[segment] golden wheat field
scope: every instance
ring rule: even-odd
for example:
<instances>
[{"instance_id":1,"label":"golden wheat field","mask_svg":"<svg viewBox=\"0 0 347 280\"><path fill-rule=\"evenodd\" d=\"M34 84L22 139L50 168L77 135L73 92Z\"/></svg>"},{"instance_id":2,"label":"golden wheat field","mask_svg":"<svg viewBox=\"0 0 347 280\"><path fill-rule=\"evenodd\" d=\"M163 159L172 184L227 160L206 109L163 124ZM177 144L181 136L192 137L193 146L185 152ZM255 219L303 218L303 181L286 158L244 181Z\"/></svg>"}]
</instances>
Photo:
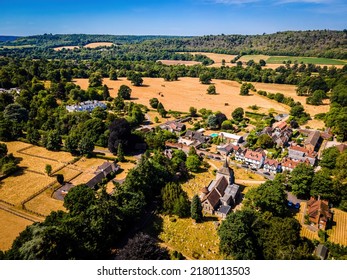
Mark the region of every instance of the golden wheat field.
<instances>
[{"instance_id":1,"label":"golden wheat field","mask_svg":"<svg viewBox=\"0 0 347 280\"><path fill-rule=\"evenodd\" d=\"M13 214L7 212L0 209L0 219L1 223L0 230L0 250L4 251L10 249L14 240L19 234L21 232L28 226L32 224L32 222L25 219L17 216Z\"/></svg>"},{"instance_id":2,"label":"golden wheat field","mask_svg":"<svg viewBox=\"0 0 347 280\"><path fill-rule=\"evenodd\" d=\"M234 81L216 80L212 81L217 90L218 95L209 95L206 93L208 86L201 84L197 78L189 78L185 77L178 80L180 81L167 82L160 78L143 78L144 82L142 87L134 87L125 77L115 81L105 78L103 82L109 87L111 96L115 97L120 86L124 84L132 88L131 96L134 102L149 106L149 99L156 97L163 104L166 110L172 110L184 112L189 112L189 108L192 106L198 109L205 108L215 111L221 111L229 117L231 113L235 108L240 107L247 108L249 105L256 104L260 107L268 110L272 108L279 112L288 112L287 106L278 103L256 94L248 96L243 96L239 95L240 88L240 84ZM79 85L83 89L88 89L88 79L76 79L75 83Z\"/></svg>"},{"instance_id":3,"label":"golden wheat field","mask_svg":"<svg viewBox=\"0 0 347 280\"><path fill-rule=\"evenodd\" d=\"M183 65L190 66L194 65L201 64L201 62L193 61L174 60L158 60L158 62L160 62L165 65Z\"/></svg>"},{"instance_id":4,"label":"golden wheat field","mask_svg":"<svg viewBox=\"0 0 347 280\"><path fill-rule=\"evenodd\" d=\"M229 62L236 57L236 55L220 54L213 53L197 52L192 52L190 53L194 55L199 54L204 55L213 60L214 62L213 64L208 67L220 67L223 65L222 62L223 58L225 61L225 66L234 66L236 65Z\"/></svg>"},{"instance_id":5,"label":"golden wheat field","mask_svg":"<svg viewBox=\"0 0 347 280\"><path fill-rule=\"evenodd\" d=\"M113 45L113 43L111 42L93 42L95 43L90 43L84 46L86 48L91 48L104 47L108 47Z\"/></svg>"},{"instance_id":6,"label":"golden wheat field","mask_svg":"<svg viewBox=\"0 0 347 280\"><path fill-rule=\"evenodd\" d=\"M332 209L334 213L333 217L333 221L336 223L332 226L332 229L328 230L327 231L329 237L328 239L329 241L347 246L347 212L334 208Z\"/></svg>"},{"instance_id":7,"label":"golden wheat field","mask_svg":"<svg viewBox=\"0 0 347 280\"><path fill-rule=\"evenodd\" d=\"M30 210L41 214L42 215L46 216L50 214L52 210L53 211L57 211L59 210L66 211L65 207L63 205L63 201L55 199L51 197L52 192L53 191L49 189L47 190L25 204L26 208Z\"/></svg>"}]
</instances>

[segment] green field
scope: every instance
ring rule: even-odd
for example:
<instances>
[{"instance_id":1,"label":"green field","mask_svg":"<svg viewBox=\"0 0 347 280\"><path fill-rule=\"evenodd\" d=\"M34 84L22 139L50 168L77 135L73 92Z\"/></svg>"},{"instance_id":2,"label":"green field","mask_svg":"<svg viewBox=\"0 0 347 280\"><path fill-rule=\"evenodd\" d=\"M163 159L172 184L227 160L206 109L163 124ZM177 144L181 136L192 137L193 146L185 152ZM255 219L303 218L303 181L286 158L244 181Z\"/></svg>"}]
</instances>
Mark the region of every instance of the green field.
<instances>
[{"instance_id":1,"label":"green field","mask_svg":"<svg viewBox=\"0 0 347 280\"><path fill-rule=\"evenodd\" d=\"M336 59L323 58L315 57L303 57L283 56L270 56L266 61L266 63L271 64L282 64L284 60L285 61L286 61L290 60L293 64L295 60L299 63L303 62L303 63L307 64L308 63L314 64L333 65L343 65L347 64L347 61L340 60Z\"/></svg>"},{"instance_id":2,"label":"green field","mask_svg":"<svg viewBox=\"0 0 347 280\"><path fill-rule=\"evenodd\" d=\"M8 46L4 45L6 46L0 46L0 50L2 48L6 49L4 48L11 49L15 49L28 48L32 48L36 46L32 45L24 45L12 46Z\"/></svg>"}]
</instances>

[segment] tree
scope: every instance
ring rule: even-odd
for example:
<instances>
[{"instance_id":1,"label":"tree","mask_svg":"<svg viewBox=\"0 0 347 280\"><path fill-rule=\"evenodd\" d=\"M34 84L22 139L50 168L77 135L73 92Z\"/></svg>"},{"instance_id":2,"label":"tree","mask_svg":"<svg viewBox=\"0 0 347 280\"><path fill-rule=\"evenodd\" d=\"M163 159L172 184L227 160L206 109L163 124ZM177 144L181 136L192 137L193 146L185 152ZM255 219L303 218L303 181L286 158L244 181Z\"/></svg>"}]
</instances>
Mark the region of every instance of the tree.
<instances>
[{"instance_id":1,"label":"tree","mask_svg":"<svg viewBox=\"0 0 347 280\"><path fill-rule=\"evenodd\" d=\"M127 120L123 118L121 118L113 121L109 128L110 132L110 134L108 142L108 147L110 151L111 152L115 154L117 153L117 151L119 143L122 143L124 149L125 148L126 149L129 143L129 139L131 138L131 129L129 124Z\"/></svg>"},{"instance_id":2,"label":"tree","mask_svg":"<svg viewBox=\"0 0 347 280\"><path fill-rule=\"evenodd\" d=\"M153 238L146 234L142 233L139 233L131 239L130 238L128 242L117 254L116 259L121 260L169 260L170 258L167 250L157 244L157 243Z\"/></svg>"},{"instance_id":3,"label":"tree","mask_svg":"<svg viewBox=\"0 0 347 280\"><path fill-rule=\"evenodd\" d=\"M217 115L212 114L208 116L207 123L208 127L213 129L218 128L218 120L216 116Z\"/></svg>"},{"instance_id":4,"label":"tree","mask_svg":"<svg viewBox=\"0 0 347 280\"><path fill-rule=\"evenodd\" d=\"M26 138L29 142L30 143L36 145L38 144L41 138L41 136L38 130L34 128L29 127L27 130L27 133Z\"/></svg>"},{"instance_id":5,"label":"tree","mask_svg":"<svg viewBox=\"0 0 347 280\"><path fill-rule=\"evenodd\" d=\"M47 140L45 146L48 150L56 151L60 150L60 148L62 144L62 140L60 135L58 131L56 130L52 130L48 133Z\"/></svg>"},{"instance_id":6,"label":"tree","mask_svg":"<svg viewBox=\"0 0 347 280\"><path fill-rule=\"evenodd\" d=\"M118 78L116 69L112 68L111 69L109 73L109 76L110 80L117 80Z\"/></svg>"},{"instance_id":7,"label":"tree","mask_svg":"<svg viewBox=\"0 0 347 280\"><path fill-rule=\"evenodd\" d=\"M159 103L157 107L157 110L161 117L165 118L167 114L167 112L164 107L162 103Z\"/></svg>"},{"instance_id":8,"label":"tree","mask_svg":"<svg viewBox=\"0 0 347 280\"><path fill-rule=\"evenodd\" d=\"M45 168L45 172L49 177L51 174L52 170L52 166L50 164L46 164Z\"/></svg>"},{"instance_id":9,"label":"tree","mask_svg":"<svg viewBox=\"0 0 347 280\"><path fill-rule=\"evenodd\" d=\"M275 144L272 138L267 134L263 134L259 136L257 141L256 144L259 147L264 148L262 149L272 148L274 145Z\"/></svg>"},{"instance_id":10,"label":"tree","mask_svg":"<svg viewBox=\"0 0 347 280\"><path fill-rule=\"evenodd\" d=\"M118 97L120 97L126 100L130 100L131 96L131 92L132 92L131 88L126 85L121 85L118 91Z\"/></svg>"},{"instance_id":11,"label":"tree","mask_svg":"<svg viewBox=\"0 0 347 280\"><path fill-rule=\"evenodd\" d=\"M329 171L325 169L322 169L315 173L312 183L310 193L311 196L318 198L319 195L322 199L327 199L331 201L334 197L334 195L333 182Z\"/></svg>"},{"instance_id":12,"label":"tree","mask_svg":"<svg viewBox=\"0 0 347 280\"><path fill-rule=\"evenodd\" d=\"M103 94L103 100L107 100L111 97L110 96L109 90L107 85L105 84L103 87L103 91L102 96Z\"/></svg>"},{"instance_id":13,"label":"tree","mask_svg":"<svg viewBox=\"0 0 347 280\"><path fill-rule=\"evenodd\" d=\"M3 112L4 119L5 118L18 123L25 122L28 120L28 111L20 105L15 103L7 105Z\"/></svg>"},{"instance_id":14,"label":"tree","mask_svg":"<svg viewBox=\"0 0 347 280\"><path fill-rule=\"evenodd\" d=\"M90 157L94 149L94 143L89 134L85 135L80 141L78 145L78 149L81 155L85 155L88 157Z\"/></svg>"},{"instance_id":15,"label":"tree","mask_svg":"<svg viewBox=\"0 0 347 280\"><path fill-rule=\"evenodd\" d=\"M118 144L117 153L117 157L119 162L124 162L125 160L123 146L121 142Z\"/></svg>"},{"instance_id":16,"label":"tree","mask_svg":"<svg viewBox=\"0 0 347 280\"><path fill-rule=\"evenodd\" d=\"M199 79L202 84L210 84L212 79L211 78L211 74L210 76L209 72L205 72L199 75Z\"/></svg>"},{"instance_id":17,"label":"tree","mask_svg":"<svg viewBox=\"0 0 347 280\"><path fill-rule=\"evenodd\" d=\"M246 194L245 198L244 205L254 209L259 210L263 212L267 211L271 213L275 216L284 216L287 212L286 206L287 198L283 184L275 181L267 181L259 186L258 188L252 189Z\"/></svg>"},{"instance_id":18,"label":"tree","mask_svg":"<svg viewBox=\"0 0 347 280\"><path fill-rule=\"evenodd\" d=\"M100 72L95 72L91 74L89 78L89 87L98 87L102 86L102 76Z\"/></svg>"},{"instance_id":19,"label":"tree","mask_svg":"<svg viewBox=\"0 0 347 280\"><path fill-rule=\"evenodd\" d=\"M201 164L201 161L197 155L192 155L187 157L186 164L187 169L192 172L198 172L200 168Z\"/></svg>"},{"instance_id":20,"label":"tree","mask_svg":"<svg viewBox=\"0 0 347 280\"><path fill-rule=\"evenodd\" d=\"M71 214L76 215L83 213L91 206L95 204L97 200L96 199L94 192L91 188L84 184L80 184L71 189L67 194L64 199L64 206Z\"/></svg>"},{"instance_id":21,"label":"tree","mask_svg":"<svg viewBox=\"0 0 347 280\"><path fill-rule=\"evenodd\" d=\"M319 165L322 167L330 169L334 169L336 165L336 162L337 158L340 154L339 150L334 146L335 147L330 147L324 150L323 150L321 158Z\"/></svg>"},{"instance_id":22,"label":"tree","mask_svg":"<svg viewBox=\"0 0 347 280\"><path fill-rule=\"evenodd\" d=\"M201 222L203 218L202 212L202 208L201 201L198 195L194 195L192 199L191 206L191 218L195 220L197 222Z\"/></svg>"},{"instance_id":23,"label":"tree","mask_svg":"<svg viewBox=\"0 0 347 280\"><path fill-rule=\"evenodd\" d=\"M207 90L207 94L213 95L217 94L215 85L209 85L209 86Z\"/></svg>"},{"instance_id":24,"label":"tree","mask_svg":"<svg viewBox=\"0 0 347 280\"><path fill-rule=\"evenodd\" d=\"M234 128L231 121L230 120L226 120L221 124L221 128L224 130L233 130Z\"/></svg>"},{"instance_id":25,"label":"tree","mask_svg":"<svg viewBox=\"0 0 347 280\"><path fill-rule=\"evenodd\" d=\"M64 184L64 175L62 174L58 174L56 175L57 181L60 185L62 185Z\"/></svg>"},{"instance_id":26,"label":"tree","mask_svg":"<svg viewBox=\"0 0 347 280\"><path fill-rule=\"evenodd\" d=\"M4 143L0 143L0 158L2 158L6 156L8 151L7 145Z\"/></svg>"},{"instance_id":27,"label":"tree","mask_svg":"<svg viewBox=\"0 0 347 280\"><path fill-rule=\"evenodd\" d=\"M196 117L197 113L197 109L194 107L190 107L189 110L191 118L192 117Z\"/></svg>"},{"instance_id":28,"label":"tree","mask_svg":"<svg viewBox=\"0 0 347 280\"><path fill-rule=\"evenodd\" d=\"M161 191L162 206L163 208L164 213L168 214L172 214L176 215L180 217L187 217L189 214L189 202L186 194L182 189L180 185L176 183L171 182L166 184L164 188Z\"/></svg>"},{"instance_id":29,"label":"tree","mask_svg":"<svg viewBox=\"0 0 347 280\"><path fill-rule=\"evenodd\" d=\"M138 73L132 72L128 77L128 78L134 86L141 86L143 84L143 80L140 74Z\"/></svg>"},{"instance_id":30,"label":"tree","mask_svg":"<svg viewBox=\"0 0 347 280\"><path fill-rule=\"evenodd\" d=\"M222 223L218 230L218 234L220 238L220 252L229 258L240 260L250 260L259 259L262 257L261 251L257 237L257 229L261 224L261 219L258 218L259 214L249 209L238 211L230 213L227 217Z\"/></svg>"},{"instance_id":31,"label":"tree","mask_svg":"<svg viewBox=\"0 0 347 280\"><path fill-rule=\"evenodd\" d=\"M265 60L261 59L259 61L260 66L263 66L261 67L266 66L266 64Z\"/></svg>"},{"instance_id":32,"label":"tree","mask_svg":"<svg viewBox=\"0 0 347 280\"><path fill-rule=\"evenodd\" d=\"M234 120L239 122L243 120L244 112L243 108L239 107L237 108L232 112L232 116Z\"/></svg>"},{"instance_id":33,"label":"tree","mask_svg":"<svg viewBox=\"0 0 347 280\"><path fill-rule=\"evenodd\" d=\"M116 109L117 110L123 110L125 106L124 99L121 97L117 96L114 100L113 103L114 101L114 105Z\"/></svg>"},{"instance_id":34,"label":"tree","mask_svg":"<svg viewBox=\"0 0 347 280\"><path fill-rule=\"evenodd\" d=\"M105 120L107 118L107 114L106 110L101 107L97 107L92 110L91 115L94 118L99 118L101 120Z\"/></svg>"},{"instance_id":35,"label":"tree","mask_svg":"<svg viewBox=\"0 0 347 280\"><path fill-rule=\"evenodd\" d=\"M323 104L322 100L327 97L325 92L322 90L317 90L313 92L312 96L311 96L306 99L306 103L308 104L315 105L321 105Z\"/></svg>"},{"instance_id":36,"label":"tree","mask_svg":"<svg viewBox=\"0 0 347 280\"><path fill-rule=\"evenodd\" d=\"M75 131L71 131L67 137L64 142L64 146L67 151L73 154L74 154L77 152L79 143L81 138L80 134Z\"/></svg>"},{"instance_id":37,"label":"tree","mask_svg":"<svg viewBox=\"0 0 347 280\"><path fill-rule=\"evenodd\" d=\"M150 105L152 108L157 109L159 102L160 101L156 98L151 98L149 101Z\"/></svg>"},{"instance_id":38,"label":"tree","mask_svg":"<svg viewBox=\"0 0 347 280\"><path fill-rule=\"evenodd\" d=\"M243 83L240 88L240 95L249 95L249 91L251 90L255 90L254 86L250 83Z\"/></svg>"},{"instance_id":39,"label":"tree","mask_svg":"<svg viewBox=\"0 0 347 280\"><path fill-rule=\"evenodd\" d=\"M290 179L289 180L289 184L291 187L293 194L299 197L300 198L309 198L312 183L314 175L314 170L312 166L305 163L300 163L291 173Z\"/></svg>"}]
</instances>

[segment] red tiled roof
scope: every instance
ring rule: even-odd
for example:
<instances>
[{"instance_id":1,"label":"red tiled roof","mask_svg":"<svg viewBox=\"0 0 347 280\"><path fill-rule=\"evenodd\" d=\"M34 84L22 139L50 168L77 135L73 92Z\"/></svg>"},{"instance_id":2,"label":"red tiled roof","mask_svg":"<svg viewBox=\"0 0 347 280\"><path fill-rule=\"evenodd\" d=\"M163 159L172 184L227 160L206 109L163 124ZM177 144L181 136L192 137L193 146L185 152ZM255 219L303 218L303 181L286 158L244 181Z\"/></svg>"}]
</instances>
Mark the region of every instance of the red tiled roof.
<instances>
[{"instance_id":1,"label":"red tiled roof","mask_svg":"<svg viewBox=\"0 0 347 280\"><path fill-rule=\"evenodd\" d=\"M261 161L261 160L263 156L264 155L260 152L253 151L251 150L247 150L245 156L245 158L251 159L252 160Z\"/></svg>"},{"instance_id":2,"label":"red tiled roof","mask_svg":"<svg viewBox=\"0 0 347 280\"><path fill-rule=\"evenodd\" d=\"M275 166L277 169L278 163L279 165L278 161L277 161L273 159L266 158L264 162L264 166L265 165Z\"/></svg>"}]
</instances>

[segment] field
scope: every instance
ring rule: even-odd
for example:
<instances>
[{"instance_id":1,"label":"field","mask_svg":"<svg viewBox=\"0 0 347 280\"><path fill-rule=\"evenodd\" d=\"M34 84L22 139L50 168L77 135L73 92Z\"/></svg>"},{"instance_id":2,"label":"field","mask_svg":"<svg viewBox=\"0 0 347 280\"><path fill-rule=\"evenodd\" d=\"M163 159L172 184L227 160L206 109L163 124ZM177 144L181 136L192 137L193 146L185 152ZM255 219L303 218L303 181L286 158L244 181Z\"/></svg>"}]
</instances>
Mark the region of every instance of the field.
<instances>
[{"instance_id":1,"label":"field","mask_svg":"<svg viewBox=\"0 0 347 280\"><path fill-rule=\"evenodd\" d=\"M20 45L18 46L0 46L0 50L2 48L6 49L4 48L11 49L16 49L29 48L36 47L33 45Z\"/></svg>"},{"instance_id":2,"label":"field","mask_svg":"<svg viewBox=\"0 0 347 280\"><path fill-rule=\"evenodd\" d=\"M27 209L41 214L45 216L49 215L52 211L56 211L60 210L65 211L65 207L63 206L63 202L59 200L57 200L51 197L52 190L49 189L36 197L25 204Z\"/></svg>"},{"instance_id":3,"label":"field","mask_svg":"<svg viewBox=\"0 0 347 280\"><path fill-rule=\"evenodd\" d=\"M80 47L78 46L60 46L62 47L58 47L54 48L55 51L59 51L64 49L68 50L72 50Z\"/></svg>"},{"instance_id":4,"label":"field","mask_svg":"<svg viewBox=\"0 0 347 280\"><path fill-rule=\"evenodd\" d=\"M333 220L336 224L332 226L332 229L328 230L327 231L329 237L328 239L329 241L347 246L347 212L345 212L335 208L333 208L334 215L333 216Z\"/></svg>"},{"instance_id":5,"label":"field","mask_svg":"<svg viewBox=\"0 0 347 280\"><path fill-rule=\"evenodd\" d=\"M290 60L293 64L295 60L299 63L303 62L303 63L307 64L309 63L319 65L343 65L347 64L347 61L336 59L323 58L315 57L302 57L282 56L270 56L266 61L267 63L272 64L283 64L283 61L287 61Z\"/></svg>"},{"instance_id":6,"label":"field","mask_svg":"<svg viewBox=\"0 0 347 280\"><path fill-rule=\"evenodd\" d=\"M90 43L84 46L86 48L91 48L104 47L108 47L113 45L113 43L109 42L93 42L95 43Z\"/></svg>"},{"instance_id":7,"label":"field","mask_svg":"<svg viewBox=\"0 0 347 280\"><path fill-rule=\"evenodd\" d=\"M264 59L262 60L267 61L270 57L271 56L263 55L244 55L239 58L239 61L246 63L247 62L250 60L254 60L254 62L259 63L260 59Z\"/></svg>"},{"instance_id":8,"label":"field","mask_svg":"<svg viewBox=\"0 0 347 280\"><path fill-rule=\"evenodd\" d=\"M235 66L235 64L230 63L231 60L235 58L236 55L220 54L213 53L197 52L191 52L192 55L199 54L204 55L208 57L214 61L214 64L210 65L210 67L221 67L222 65L222 61L224 58L225 62L225 66Z\"/></svg>"},{"instance_id":9,"label":"field","mask_svg":"<svg viewBox=\"0 0 347 280\"><path fill-rule=\"evenodd\" d=\"M115 97L120 86L124 84L132 88L131 98L134 102L149 106L149 99L156 97L163 104L166 110L172 110L184 112L188 112L191 106L197 107L198 110L202 108L212 109L214 111L221 111L229 117L231 113L235 108L240 107L246 108L250 105L255 104L266 110L273 108L278 112L289 112L287 106L278 103L256 94L249 96L239 96L240 84L234 81L216 80L211 81L215 84L218 94L216 95L210 95L206 94L208 86L201 84L197 78L188 78L186 77L174 82L167 82L160 78L143 78L145 84L141 87L134 87L126 78L122 78L116 81L112 81L107 78L103 82L109 87L111 96ZM76 84L80 85L82 89L87 89L88 85L88 79L75 79Z\"/></svg>"},{"instance_id":10,"label":"field","mask_svg":"<svg viewBox=\"0 0 347 280\"><path fill-rule=\"evenodd\" d=\"M9 249L12 245L13 240L19 235L19 233L23 231L28 225L32 224L32 222L17 216L9 213L0 209L0 219L1 223L0 230L0 250L4 251Z\"/></svg>"},{"instance_id":11,"label":"field","mask_svg":"<svg viewBox=\"0 0 347 280\"><path fill-rule=\"evenodd\" d=\"M158 60L158 62L160 62L165 65L183 65L190 66L194 65L201 64L201 62L193 61L174 60Z\"/></svg>"}]
</instances>

